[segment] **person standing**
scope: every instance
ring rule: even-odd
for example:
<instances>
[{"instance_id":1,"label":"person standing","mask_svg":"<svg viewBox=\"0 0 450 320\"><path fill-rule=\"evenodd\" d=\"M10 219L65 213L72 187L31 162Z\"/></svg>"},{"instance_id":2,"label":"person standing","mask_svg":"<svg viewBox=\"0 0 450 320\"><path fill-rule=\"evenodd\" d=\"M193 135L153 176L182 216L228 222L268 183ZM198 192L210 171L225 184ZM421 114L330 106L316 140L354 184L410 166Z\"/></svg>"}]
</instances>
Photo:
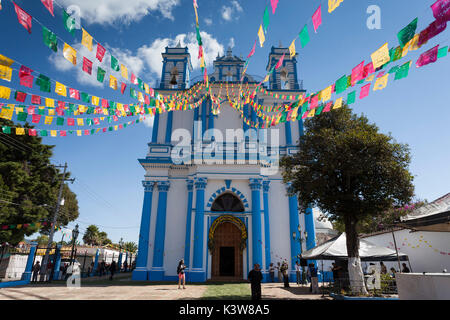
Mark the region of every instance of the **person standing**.
<instances>
[{"instance_id":1,"label":"person standing","mask_svg":"<svg viewBox=\"0 0 450 320\"><path fill-rule=\"evenodd\" d=\"M186 289L185 284L185 271L186 267L182 258L179 262L177 269L178 279L179 277L178 285L178 289L180 289L181 281L183 285L183 289Z\"/></svg>"},{"instance_id":2,"label":"person standing","mask_svg":"<svg viewBox=\"0 0 450 320\"><path fill-rule=\"evenodd\" d=\"M277 270L278 282L280 282L281 284L282 280L282 274L281 265L279 261L277 264Z\"/></svg>"},{"instance_id":3,"label":"person standing","mask_svg":"<svg viewBox=\"0 0 450 320\"><path fill-rule=\"evenodd\" d=\"M290 287L289 284L289 278L288 271L289 267L287 261L285 260L282 265L281 268L283 276L284 283L284 287Z\"/></svg>"},{"instance_id":4,"label":"person standing","mask_svg":"<svg viewBox=\"0 0 450 320\"><path fill-rule=\"evenodd\" d=\"M262 274L260 270L260 266L259 264L255 264L253 270L250 271L248 275L248 280L250 281L251 285L252 300L261 300L261 288Z\"/></svg>"},{"instance_id":5,"label":"person standing","mask_svg":"<svg viewBox=\"0 0 450 320\"><path fill-rule=\"evenodd\" d=\"M387 274L387 269L383 262L382 261L380 262L381 274Z\"/></svg>"},{"instance_id":6,"label":"person standing","mask_svg":"<svg viewBox=\"0 0 450 320\"><path fill-rule=\"evenodd\" d=\"M269 273L272 284L274 281L274 271L275 269L273 263L270 263L269 268Z\"/></svg>"},{"instance_id":7,"label":"person standing","mask_svg":"<svg viewBox=\"0 0 450 320\"><path fill-rule=\"evenodd\" d=\"M301 283L301 267L299 261L297 261L295 266L296 270L296 279L297 285L300 285Z\"/></svg>"},{"instance_id":8,"label":"person standing","mask_svg":"<svg viewBox=\"0 0 450 320\"><path fill-rule=\"evenodd\" d=\"M110 280L113 280L113 277L116 270L116 262L113 260L110 266L110 270L109 270L111 274L110 276Z\"/></svg>"},{"instance_id":9,"label":"person standing","mask_svg":"<svg viewBox=\"0 0 450 320\"><path fill-rule=\"evenodd\" d=\"M402 265L403 267L401 272L404 273L410 273L410 269L406 266L406 263L403 263Z\"/></svg>"},{"instance_id":10,"label":"person standing","mask_svg":"<svg viewBox=\"0 0 450 320\"><path fill-rule=\"evenodd\" d=\"M34 266L33 265L32 272L33 270L32 278L32 282L37 282L37 280L40 268L41 268L41 266L39 261L38 260Z\"/></svg>"},{"instance_id":11,"label":"person standing","mask_svg":"<svg viewBox=\"0 0 450 320\"><path fill-rule=\"evenodd\" d=\"M313 294L318 293L319 293L318 282L318 271L316 267L312 262L311 264L310 262L309 267L311 278L311 290Z\"/></svg>"}]
</instances>

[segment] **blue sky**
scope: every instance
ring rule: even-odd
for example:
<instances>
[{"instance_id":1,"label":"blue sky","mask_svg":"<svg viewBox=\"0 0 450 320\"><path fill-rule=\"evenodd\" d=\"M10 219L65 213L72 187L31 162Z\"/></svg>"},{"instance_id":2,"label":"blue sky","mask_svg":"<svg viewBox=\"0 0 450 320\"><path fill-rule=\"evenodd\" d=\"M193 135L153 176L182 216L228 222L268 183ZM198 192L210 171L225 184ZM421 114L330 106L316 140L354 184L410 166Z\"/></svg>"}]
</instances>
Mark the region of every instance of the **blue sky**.
<instances>
[{"instance_id":1,"label":"blue sky","mask_svg":"<svg viewBox=\"0 0 450 320\"><path fill-rule=\"evenodd\" d=\"M332 14L328 14L325 1L280 0L275 15L270 14L270 23L264 48L258 47L249 67L248 74L264 76L270 47L281 43L287 47L307 22L312 40L303 50L297 42L299 77L308 91L318 91L333 83L363 60L370 62L370 54L386 42L392 47L398 45L396 33L415 18L419 17L418 30L424 29L433 19L430 6L435 0L346 0ZM142 182L144 171L136 159L145 157L151 136L150 124L137 124L122 130L86 137L44 138L44 143L55 145L53 163L60 164L66 162L77 182L71 186L79 199L80 215L78 222L83 232L89 224L97 224L116 243L122 236L125 241L137 241L138 237L143 195ZM448 122L450 118L449 57L440 59L437 63L418 69L414 65L408 78L394 82L392 76L387 88L382 91L370 92L370 96L353 104L354 112L363 113L385 133L390 133L400 142L410 144L412 156L411 170L415 177L416 195L422 199L433 200L450 191L450 155ZM200 76L195 43L195 17L191 0L79 0L57 0L64 7L74 4L80 7L82 16L81 25L98 41L134 70L143 79L151 85L157 84L161 69L161 50L167 45L174 45L179 41L189 46L195 70L192 77ZM40 25L34 21L31 35L18 23L12 4L7 0L3 0L0 15L0 53L71 87L99 96L129 104L131 99L99 84L80 72L82 64L72 67L61 56L61 40L57 55L43 45ZM212 60L231 45L236 56L247 56L255 40L267 1L245 0L198 0L200 23L208 66L212 73ZM81 30L73 37L63 28L61 8L55 4L55 19L51 16L39 0L16 0L20 6L76 49L80 48ZM450 30L446 30L416 52L411 53L401 61L417 60L419 54L438 44L445 46L450 42ZM381 10L381 30L369 30L366 25L368 5L378 5ZM323 4L323 22L315 35L312 28L311 17L319 4ZM39 90L20 87L16 70L11 83L0 80L0 84L33 93L39 94ZM81 49L80 56L91 53ZM60 240L62 234L58 233L55 239Z\"/></svg>"}]
</instances>

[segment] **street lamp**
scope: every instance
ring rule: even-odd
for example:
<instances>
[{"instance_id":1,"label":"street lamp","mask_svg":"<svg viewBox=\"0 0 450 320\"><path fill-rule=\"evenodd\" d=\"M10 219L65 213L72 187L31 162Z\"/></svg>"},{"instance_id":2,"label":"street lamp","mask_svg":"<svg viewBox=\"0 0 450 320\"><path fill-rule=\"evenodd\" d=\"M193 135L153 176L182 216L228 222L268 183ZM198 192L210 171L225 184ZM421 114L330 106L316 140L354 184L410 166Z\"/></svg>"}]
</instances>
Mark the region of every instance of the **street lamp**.
<instances>
[{"instance_id":1,"label":"street lamp","mask_svg":"<svg viewBox=\"0 0 450 320\"><path fill-rule=\"evenodd\" d=\"M297 228L299 236L298 239L300 246L300 253L297 257L300 259L301 258L302 244L305 239L306 241L308 236L306 231L304 232L305 238L302 238L301 226L299 224ZM306 276L304 266L301 266L302 272L302 284L305 284L305 280ZM293 236L294 241L297 240L297 234L294 230L292 237Z\"/></svg>"},{"instance_id":2,"label":"street lamp","mask_svg":"<svg viewBox=\"0 0 450 320\"><path fill-rule=\"evenodd\" d=\"M74 249L76 240L77 240L79 234L78 225L78 223L72 231L72 236L73 240L71 256L71 265L73 265L73 261L74 257L73 258L74 253Z\"/></svg>"}]
</instances>

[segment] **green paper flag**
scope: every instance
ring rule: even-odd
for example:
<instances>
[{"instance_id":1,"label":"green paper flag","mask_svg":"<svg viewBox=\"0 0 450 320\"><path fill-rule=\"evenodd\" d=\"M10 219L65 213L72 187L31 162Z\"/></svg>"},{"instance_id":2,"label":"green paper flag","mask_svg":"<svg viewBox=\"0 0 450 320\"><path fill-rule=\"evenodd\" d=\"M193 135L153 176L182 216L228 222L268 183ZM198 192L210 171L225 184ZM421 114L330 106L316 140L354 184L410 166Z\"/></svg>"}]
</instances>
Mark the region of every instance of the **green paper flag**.
<instances>
[{"instance_id":1,"label":"green paper flag","mask_svg":"<svg viewBox=\"0 0 450 320\"><path fill-rule=\"evenodd\" d=\"M130 96L135 99L136 99L138 98L135 90L131 87L130 88Z\"/></svg>"},{"instance_id":2,"label":"green paper flag","mask_svg":"<svg viewBox=\"0 0 450 320\"><path fill-rule=\"evenodd\" d=\"M38 115L45 115L45 109L38 109Z\"/></svg>"},{"instance_id":3,"label":"green paper flag","mask_svg":"<svg viewBox=\"0 0 450 320\"><path fill-rule=\"evenodd\" d=\"M72 18L64 9L63 12L63 20L65 29L74 36L75 36L76 24L75 18Z\"/></svg>"},{"instance_id":4,"label":"green paper flag","mask_svg":"<svg viewBox=\"0 0 450 320\"><path fill-rule=\"evenodd\" d=\"M119 71L120 69L119 63L117 59L113 56L111 54L111 68L115 71Z\"/></svg>"},{"instance_id":5,"label":"green paper flag","mask_svg":"<svg viewBox=\"0 0 450 320\"><path fill-rule=\"evenodd\" d=\"M41 91L50 93L51 91L51 85L50 78L49 78L44 75L40 74L38 78L36 79L36 83L40 88Z\"/></svg>"},{"instance_id":6,"label":"green paper flag","mask_svg":"<svg viewBox=\"0 0 450 320\"><path fill-rule=\"evenodd\" d=\"M344 76L340 78L340 79L336 81L336 87L335 85L336 94L339 94L343 92L347 89L348 85L347 87L348 82L348 78L345 74Z\"/></svg>"},{"instance_id":7,"label":"green paper flag","mask_svg":"<svg viewBox=\"0 0 450 320\"><path fill-rule=\"evenodd\" d=\"M28 114L25 112L20 112L17 117L17 120L20 121L26 121L27 119Z\"/></svg>"},{"instance_id":8,"label":"green paper flag","mask_svg":"<svg viewBox=\"0 0 450 320\"><path fill-rule=\"evenodd\" d=\"M356 99L356 91L352 91L354 92L349 93L347 99L347 104L349 105L355 103Z\"/></svg>"},{"instance_id":9,"label":"green paper flag","mask_svg":"<svg viewBox=\"0 0 450 320\"><path fill-rule=\"evenodd\" d=\"M11 127L7 126L3 126L2 129L3 133L7 134L11 134Z\"/></svg>"},{"instance_id":10,"label":"green paper flag","mask_svg":"<svg viewBox=\"0 0 450 320\"><path fill-rule=\"evenodd\" d=\"M299 36L302 47L303 48L309 43L310 39L308 31L308 29L307 25L305 25L301 32L300 31Z\"/></svg>"},{"instance_id":11,"label":"green paper flag","mask_svg":"<svg viewBox=\"0 0 450 320\"><path fill-rule=\"evenodd\" d=\"M109 127L108 130L109 131L113 131L113 127Z\"/></svg>"},{"instance_id":12,"label":"green paper flag","mask_svg":"<svg viewBox=\"0 0 450 320\"><path fill-rule=\"evenodd\" d=\"M87 118L86 121L87 125L90 126L93 124L93 120L89 118Z\"/></svg>"},{"instance_id":13,"label":"green paper flag","mask_svg":"<svg viewBox=\"0 0 450 320\"><path fill-rule=\"evenodd\" d=\"M48 47L55 52L57 52L57 39L56 35L44 26L42 28L43 40L44 44Z\"/></svg>"},{"instance_id":14,"label":"green paper flag","mask_svg":"<svg viewBox=\"0 0 450 320\"><path fill-rule=\"evenodd\" d=\"M138 84L139 88L142 88L140 89L145 90L144 85L144 81L143 83L142 79L138 78L137 81L138 79Z\"/></svg>"},{"instance_id":15,"label":"green paper flag","mask_svg":"<svg viewBox=\"0 0 450 320\"><path fill-rule=\"evenodd\" d=\"M447 56L448 52L448 46L445 47L441 48L440 48L438 52L438 56L436 57L441 58Z\"/></svg>"},{"instance_id":16,"label":"green paper flag","mask_svg":"<svg viewBox=\"0 0 450 320\"><path fill-rule=\"evenodd\" d=\"M411 64L410 61L399 67L399 68L395 74L395 79L393 80L399 80L407 77L409 73L410 65Z\"/></svg>"},{"instance_id":17,"label":"green paper flag","mask_svg":"<svg viewBox=\"0 0 450 320\"><path fill-rule=\"evenodd\" d=\"M398 33L398 38L401 48L403 48L415 35L416 30L417 28L418 18L415 18L413 21Z\"/></svg>"},{"instance_id":18,"label":"green paper flag","mask_svg":"<svg viewBox=\"0 0 450 320\"><path fill-rule=\"evenodd\" d=\"M198 26L196 26L196 34L199 47L200 46L202 46L202 39L200 35L200 32Z\"/></svg>"},{"instance_id":19,"label":"green paper flag","mask_svg":"<svg viewBox=\"0 0 450 320\"><path fill-rule=\"evenodd\" d=\"M81 99L83 102L90 103L90 98L91 96L89 94L82 92L81 93Z\"/></svg>"},{"instance_id":20,"label":"green paper flag","mask_svg":"<svg viewBox=\"0 0 450 320\"><path fill-rule=\"evenodd\" d=\"M60 126L64 125L64 118L62 117L58 117L57 119L57 123L56 124Z\"/></svg>"},{"instance_id":21,"label":"green paper flag","mask_svg":"<svg viewBox=\"0 0 450 320\"><path fill-rule=\"evenodd\" d=\"M263 18L263 28L265 33L267 33L267 29L269 25L270 22L269 15L268 7L266 5L266 7Z\"/></svg>"},{"instance_id":22,"label":"green paper flag","mask_svg":"<svg viewBox=\"0 0 450 320\"><path fill-rule=\"evenodd\" d=\"M98 66L97 75L97 80L102 83L104 82L105 75L106 71L99 67Z\"/></svg>"},{"instance_id":23,"label":"green paper flag","mask_svg":"<svg viewBox=\"0 0 450 320\"><path fill-rule=\"evenodd\" d=\"M40 136L48 136L47 130L40 130Z\"/></svg>"}]
</instances>

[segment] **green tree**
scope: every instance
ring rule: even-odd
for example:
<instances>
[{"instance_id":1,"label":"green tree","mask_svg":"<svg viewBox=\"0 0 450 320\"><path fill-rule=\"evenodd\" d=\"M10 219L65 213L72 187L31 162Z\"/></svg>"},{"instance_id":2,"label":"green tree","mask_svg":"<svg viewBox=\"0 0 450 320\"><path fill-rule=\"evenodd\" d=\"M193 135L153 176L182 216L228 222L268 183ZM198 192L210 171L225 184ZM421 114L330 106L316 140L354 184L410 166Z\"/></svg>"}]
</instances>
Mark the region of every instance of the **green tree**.
<instances>
[{"instance_id":1,"label":"green tree","mask_svg":"<svg viewBox=\"0 0 450 320\"><path fill-rule=\"evenodd\" d=\"M305 120L305 135L300 138L298 154L282 159L283 177L285 183L291 183L290 194L297 194L302 210L308 205L316 206L326 214L330 220L340 222L345 226L349 276L352 291L366 293L359 254L359 240L357 230L358 223L368 217L375 216L394 206L402 206L410 201L414 192L413 177L408 170L410 155L408 145L396 143L391 136L379 133L376 125L370 123L366 117L353 114L348 106Z\"/></svg>"},{"instance_id":2,"label":"green tree","mask_svg":"<svg viewBox=\"0 0 450 320\"><path fill-rule=\"evenodd\" d=\"M136 253L138 248L137 244L134 242L125 242L124 245L124 249L129 252L132 253Z\"/></svg>"},{"instance_id":3,"label":"green tree","mask_svg":"<svg viewBox=\"0 0 450 320\"><path fill-rule=\"evenodd\" d=\"M46 235L40 235L34 240L32 241L35 242L39 245L38 246L42 247L43 246L47 246L49 239L50 238Z\"/></svg>"},{"instance_id":4,"label":"green tree","mask_svg":"<svg viewBox=\"0 0 450 320\"><path fill-rule=\"evenodd\" d=\"M23 240L25 236L29 236L37 232L48 233L49 226L38 227L33 225L38 222L51 221L54 213L62 173L50 163L53 147L42 144L42 138L27 135L19 136L0 133L0 224L6 224L14 227L9 230L0 230L0 242L8 242L12 244L16 244ZM58 220L59 225L64 225L78 217L78 207L76 197L67 186L66 195L71 203L71 214L64 218ZM8 120L0 119L0 126L20 126ZM20 224L28 224L31 226L24 228L14 228ZM33 128L26 124L25 128ZM71 175L67 172L66 179Z\"/></svg>"},{"instance_id":5,"label":"green tree","mask_svg":"<svg viewBox=\"0 0 450 320\"><path fill-rule=\"evenodd\" d=\"M88 245L99 245L99 231L98 227L94 225L90 225L86 230L84 235L83 236L83 242Z\"/></svg>"}]
</instances>

